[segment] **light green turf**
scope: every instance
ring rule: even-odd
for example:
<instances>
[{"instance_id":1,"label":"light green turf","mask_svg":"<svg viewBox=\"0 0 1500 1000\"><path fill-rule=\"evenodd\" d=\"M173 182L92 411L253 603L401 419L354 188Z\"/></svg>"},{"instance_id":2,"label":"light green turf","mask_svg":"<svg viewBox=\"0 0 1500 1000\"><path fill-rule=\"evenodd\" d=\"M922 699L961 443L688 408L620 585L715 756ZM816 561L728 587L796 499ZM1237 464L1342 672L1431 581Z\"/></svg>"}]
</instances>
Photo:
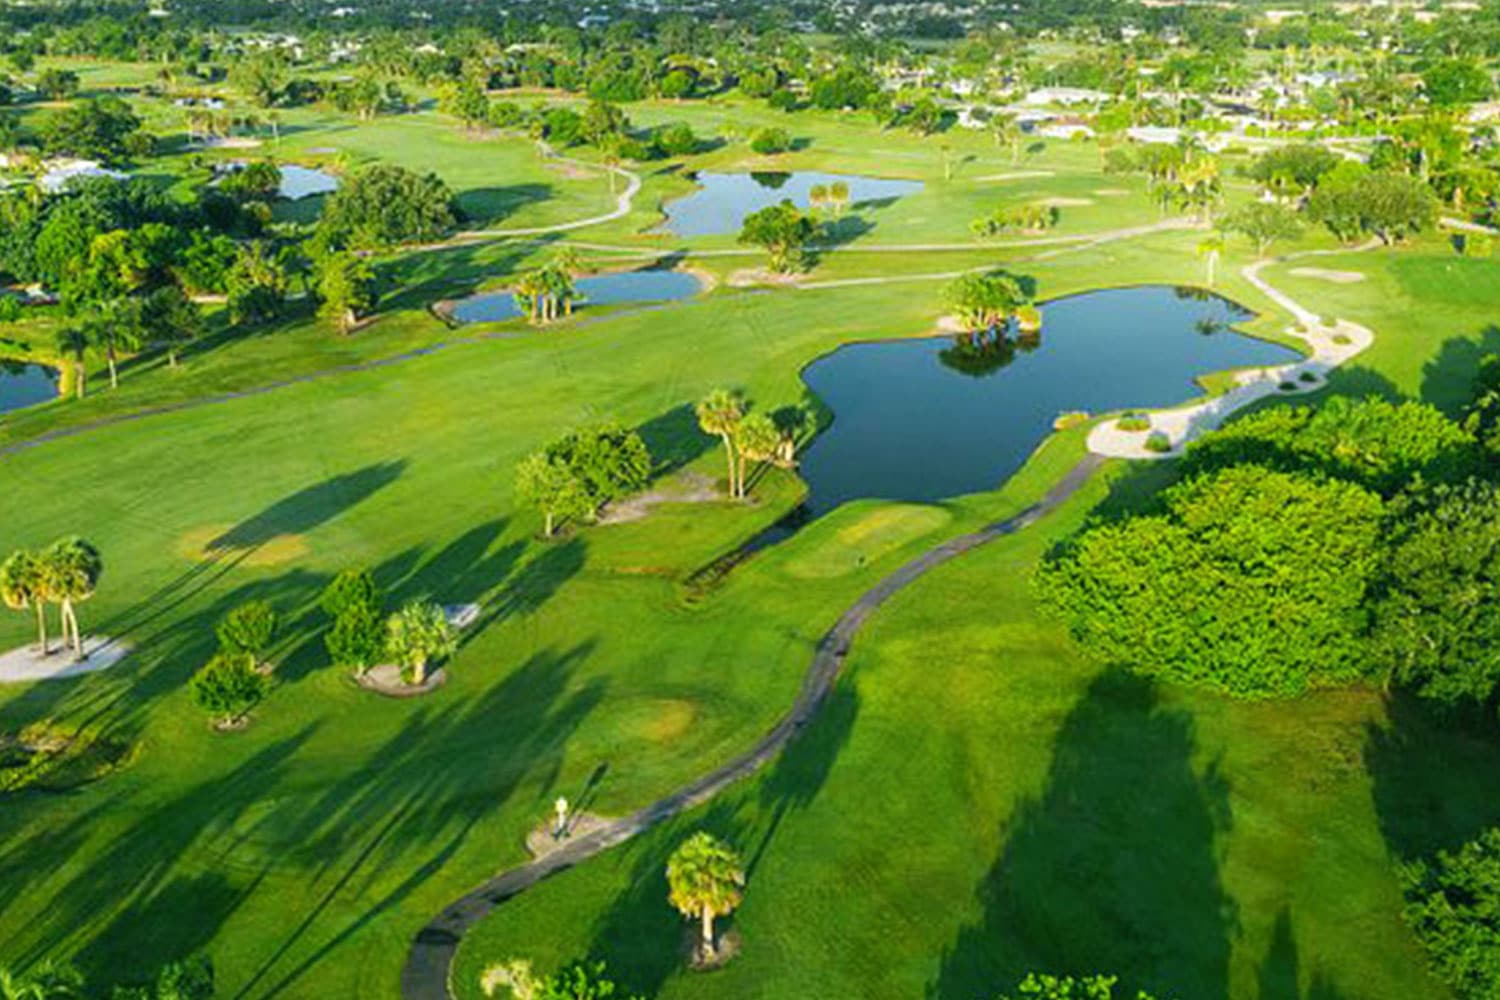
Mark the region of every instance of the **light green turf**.
<instances>
[{"instance_id":1,"label":"light green turf","mask_svg":"<svg viewBox=\"0 0 1500 1000\"><path fill-rule=\"evenodd\" d=\"M1201 280L1195 233L1165 233L1078 249L980 247L968 234L970 218L998 203L1066 197L1061 232L1094 233L1155 221L1138 180L1100 175L1094 147L1056 142L1016 165L984 135L881 132L862 116L777 113L737 102L632 105L638 123L688 120L704 135L783 120L807 148L766 163L735 142L680 164L652 164L630 216L569 236L634 252L675 249L719 284L699 300L650 310L589 310L548 331L516 322L451 331L425 310L434 299L505 282L559 241L464 246L381 261L389 289L379 321L344 339L303 315L246 335L209 337L174 373L152 358L128 365L121 388L8 416L0 446L83 423L243 390L480 335L497 336L400 363L102 429L0 459L0 552L82 530L103 549L109 569L84 625L128 634L140 651L117 670L71 682L0 688L0 730L48 716L137 739L141 756L130 769L70 795L9 798L0 810L0 965L69 957L95 976L125 977L200 948L211 953L227 996L392 996L409 936L448 899L523 856L522 839L560 793L576 798L602 772L590 809L619 815L742 751L790 704L819 636L858 593L920 551L1026 504L1081 456L1082 427L1054 437L1006 489L937 505L852 503L736 569L706 593L686 579L791 508L803 487L785 472L765 478L754 505L678 504L546 545L511 493L516 459L571 426L608 416L642 428L666 469L720 477L721 455L693 427L688 405L713 385L741 384L762 407L807 401L798 370L846 339L911 336L934 328L946 274L1001 263L1036 278L1047 297L1109 285ZM1253 709L1104 682L1033 609L1024 582L1039 553L1102 497L1101 483L1047 525L941 570L874 618L825 717L776 769L702 814L548 884L501 910L464 949L459 985L470 996L484 961L526 954L546 964L598 950L632 983L672 997L979 997L1030 965L1111 970L1188 997L1439 996L1399 923L1388 852L1430 847L1492 818L1494 747L1398 719L1420 753L1390 751L1381 701L1366 692ZM651 234L660 201L691 190L678 167L735 170L756 166L914 177L925 190L871 214L868 234L819 260L800 288L745 292L727 279L764 261L726 236L688 242ZM614 204L603 179L560 174L518 136L470 137L433 111L360 125L312 110L287 112L278 157L347 167L378 157L441 173L476 212L519 227L597 214ZM1490 273L1431 246L1318 264L1371 268L1368 284L1336 287L1269 273L1304 301L1371 324L1381 339L1361 364L1401 392L1423 393L1429 363L1450 404L1467 358L1448 339L1478 337L1496 304L1480 291ZM483 601L490 617L461 648L441 693L406 703L365 694L324 663L314 596L335 571L370 564L394 596ZM712 978L676 972L679 924L661 901L660 859L682 831L703 822L754 852L781 814L751 877L740 962ZM251 597L272 598L290 619L274 690L245 733L213 734L184 690L223 611ZM1264 312L1249 329L1276 338L1287 321L1237 275L1247 250L1236 243L1221 268L1220 290ZM1164 479L1162 467L1116 477L1112 503L1143 497ZM187 159L174 153L148 166L179 191L193 183ZM39 322L0 330L24 351L46 343ZM26 618L0 617L0 649L26 641ZM951 243L953 250L877 252L906 243ZM1013 170L1051 171L1045 178L980 181ZM938 144L963 161L945 182ZM620 253L588 249L599 267L620 266ZM157 104L150 113L170 133L177 114ZM107 67L90 86L131 76Z\"/></svg>"}]
</instances>

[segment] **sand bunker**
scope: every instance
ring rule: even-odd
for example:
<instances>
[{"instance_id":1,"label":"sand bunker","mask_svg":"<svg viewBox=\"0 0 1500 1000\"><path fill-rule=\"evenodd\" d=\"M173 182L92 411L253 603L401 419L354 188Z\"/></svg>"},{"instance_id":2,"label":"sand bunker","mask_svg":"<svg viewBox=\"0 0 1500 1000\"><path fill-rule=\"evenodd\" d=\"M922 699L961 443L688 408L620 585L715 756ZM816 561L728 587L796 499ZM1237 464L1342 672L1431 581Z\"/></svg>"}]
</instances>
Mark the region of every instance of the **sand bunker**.
<instances>
[{"instance_id":1,"label":"sand bunker","mask_svg":"<svg viewBox=\"0 0 1500 1000\"><path fill-rule=\"evenodd\" d=\"M1106 188L1093 190L1093 194L1099 197L1117 197L1128 196L1131 192L1125 189L1113 188Z\"/></svg>"},{"instance_id":2,"label":"sand bunker","mask_svg":"<svg viewBox=\"0 0 1500 1000\"><path fill-rule=\"evenodd\" d=\"M32 644L0 655L0 682L27 682L66 678L103 670L115 665L128 655L132 647L128 641L101 636L88 636L82 641L86 659L75 661L70 652L59 649L60 642L53 636L53 653L43 658Z\"/></svg>"},{"instance_id":3,"label":"sand bunker","mask_svg":"<svg viewBox=\"0 0 1500 1000\"><path fill-rule=\"evenodd\" d=\"M974 178L975 182L994 182L1051 177L1055 175L1053 171L1019 171L987 175Z\"/></svg>"},{"instance_id":4,"label":"sand bunker","mask_svg":"<svg viewBox=\"0 0 1500 1000\"><path fill-rule=\"evenodd\" d=\"M1304 277L1317 279L1337 284L1353 284L1363 282L1366 278L1365 274L1359 272L1345 271L1308 267L1299 267L1290 270L1288 274L1298 277Z\"/></svg>"},{"instance_id":5,"label":"sand bunker","mask_svg":"<svg viewBox=\"0 0 1500 1000\"><path fill-rule=\"evenodd\" d=\"M1058 196L1060 197L1051 197L1039 200L1037 204L1047 207L1080 207L1094 204L1092 199Z\"/></svg>"}]
</instances>

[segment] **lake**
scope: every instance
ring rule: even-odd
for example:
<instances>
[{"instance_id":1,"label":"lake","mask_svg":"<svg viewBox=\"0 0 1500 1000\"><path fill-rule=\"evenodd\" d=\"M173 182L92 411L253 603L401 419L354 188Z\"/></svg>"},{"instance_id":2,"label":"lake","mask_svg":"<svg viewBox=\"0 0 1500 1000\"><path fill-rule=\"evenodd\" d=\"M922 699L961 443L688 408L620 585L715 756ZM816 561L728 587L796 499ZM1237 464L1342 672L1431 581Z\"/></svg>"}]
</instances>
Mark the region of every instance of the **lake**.
<instances>
[{"instance_id":1,"label":"lake","mask_svg":"<svg viewBox=\"0 0 1500 1000\"><path fill-rule=\"evenodd\" d=\"M57 375L54 370L40 365L0 360L0 413L18 409L55 398L57 394Z\"/></svg>"},{"instance_id":2,"label":"lake","mask_svg":"<svg viewBox=\"0 0 1500 1000\"><path fill-rule=\"evenodd\" d=\"M1253 315L1225 299L1195 291L1156 286L1090 292L1043 305L1044 324L1038 338L952 336L847 344L809 364L802 378L832 411L835 420L802 455L800 473L812 489L803 517L817 516L850 499L867 497L926 502L997 487L1015 473L1052 430L1053 420L1066 411L1106 412L1129 408L1161 408L1200 396L1193 379L1212 372L1287 363L1302 357L1292 349L1238 333L1229 326Z\"/></svg>"},{"instance_id":3,"label":"lake","mask_svg":"<svg viewBox=\"0 0 1500 1000\"><path fill-rule=\"evenodd\" d=\"M607 274L580 278L574 283L583 300L575 303L575 310L581 306L684 300L698 294L702 287L698 278L691 273L673 270L648 269ZM510 289L471 296L452 303L448 314L459 323L492 322L519 317L523 314Z\"/></svg>"},{"instance_id":4,"label":"lake","mask_svg":"<svg viewBox=\"0 0 1500 1000\"><path fill-rule=\"evenodd\" d=\"M295 200L316 195L328 194L337 190L339 183L336 177L326 172L293 164L279 165L281 176L279 195L287 200Z\"/></svg>"},{"instance_id":5,"label":"lake","mask_svg":"<svg viewBox=\"0 0 1500 1000\"><path fill-rule=\"evenodd\" d=\"M738 233L744 216L787 199L803 209L810 207L812 187L843 182L849 187L849 211L856 211L861 204L899 198L922 191L922 182L807 171L791 172L719 173L704 172L692 177L701 186L693 193L667 203L662 207L667 219L659 229L680 236L690 236Z\"/></svg>"}]
</instances>

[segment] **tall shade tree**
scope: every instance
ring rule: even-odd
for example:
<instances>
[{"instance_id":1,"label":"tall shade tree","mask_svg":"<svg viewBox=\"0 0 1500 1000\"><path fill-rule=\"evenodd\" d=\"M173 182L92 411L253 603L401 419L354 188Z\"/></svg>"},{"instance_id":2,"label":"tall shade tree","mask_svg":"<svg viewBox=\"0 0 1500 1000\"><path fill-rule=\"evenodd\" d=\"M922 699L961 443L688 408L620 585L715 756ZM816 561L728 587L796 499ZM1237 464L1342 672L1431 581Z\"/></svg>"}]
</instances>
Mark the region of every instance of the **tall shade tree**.
<instances>
[{"instance_id":1,"label":"tall shade tree","mask_svg":"<svg viewBox=\"0 0 1500 1000\"><path fill-rule=\"evenodd\" d=\"M768 252L770 269L777 273L787 273L798 269L802 263L802 248L812 237L816 229L814 222L800 211L791 201L785 200L780 203L746 215L737 241L743 244L760 246Z\"/></svg>"},{"instance_id":2,"label":"tall shade tree","mask_svg":"<svg viewBox=\"0 0 1500 1000\"><path fill-rule=\"evenodd\" d=\"M968 273L954 280L946 289L947 302L959 324L968 332L990 330L1003 326L1013 317L1018 309L1029 301L1019 281L1005 272L997 271L988 273Z\"/></svg>"},{"instance_id":3,"label":"tall shade tree","mask_svg":"<svg viewBox=\"0 0 1500 1000\"><path fill-rule=\"evenodd\" d=\"M202 335L204 327L203 317L197 305L177 286L172 285L157 290L145 298L141 310L141 326L144 339L165 349L169 368L178 368L180 349Z\"/></svg>"},{"instance_id":4,"label":"tall shade tree","mask_svg":"<svg viewBox=\"0 0 1500 1000\"><path fill-rule=\"evenodd\" d=\"M414 685L422 685L426 680L430 663L452 654L457 649L457 638L441 607L429 601L412 601L390 616L387 625L387 651L404 670L409 672L409 682Z\"/></svg>"},{"instance_id":5,"label":"tall shade tree","mask_svg":"<svg viewBox=\"0 0 1500 1000\"><path fill-rule=\"evenodd\" d=\"M731 847L704 831L699 831L679 846L668 861L667 870L670 904L687 918L700 920L702 957L711 961L716 955L714 919L730 914L742 901L746 876L741 858Z\"/></svg>"},{"instance_id":6,"label":"tall shade tree","mask_svg":"<svg viewBox=\"0 0 1500 1000\"><path fill-rule=\"evenodd\" d=\"M45 656L50 653L47 630L45 608L47 602L45 582L40 562L33 554L25 550L19 550L12 553L0 567L0 599L12 610L33 610L37 621L39 654Z\"/></svg>"},{"instance_id":7,"label":"tall shade tree","mask_svg":"<svg viewBox=\"0 0 1500 1000\"><path fill-rule=\"evenodd\" d=\"M1197 243L1195 251L1199 257L1205 259L1207 272L1206 277L1206 282L1209 288L1215 287L1218 265L1225 248L1225 241L1222 234L1216 232L1206 236Z\"/></svg>"},{"instance_id":8,"label":"tall shade tree","mask_svg":"<svg viewBox=\"0 0 1500 1000\"><path fill-rule=\"evenodd\" d=\"M84 654L76 610L76 605L91 598L95 592L104 568L101 555L91 543L79 537L69 537L54 542L40 557L44 585L49 598L60 605L60 621L65 645L71 644L75 660L83 660Z\"/></svg>"},{"instance_id":9,"label":"tall shade tree","mask_svg":"<svg viewBox=\"0 0 1500 1000\"><path fill-rule=\"evenodd\" d=\"M735 391L721 388L714 390L696 404L695 411L699 425L704 432L718 436L724 445L728 467L727 490L732 498L739 496L739 459L735 439L741 423L745 417L745 404L742 396Z\"/></svg>"},{"instance_id":10,"label":"tall shade tree","mask_svg":"<svg viewBox=\"0 0 1500 1000\"><path fill-rule=\"evenodd\" d=\"M216 654L190 681L194 701L212 716L221 726L228 727L242 720L249 711L265 697L269 687L269 679L257 669L254 656L250 653L225 651Z\"/></svg>"},{"instance_id":11,"label":"tall shade tree","mask_svg":"<svg viewBox=\"0 0 1500 1000\"><path fill-rule=\"evenodd\" d=\"M319 301L319 316L335 323L341 335L348 335L375 303L374 271L364 258L350 252L336 252L328 255L321 261L317 273L317 290Z\"/></svg>"},{"instance_id":12,"label":"tall shade tree","mask_svg":"<svg viewBox=\"0 0 1500 1000\"><path fill-rule=\"evenodd\" d=\"M519 496L538 508L543 515L545 536L551 538L555 533L558 522L569 518L586 516L591 508L587 491L575 473L566 463L544 451L539 451L528 456L517 466L516 489Z\"/></svg>"}]
</instances>

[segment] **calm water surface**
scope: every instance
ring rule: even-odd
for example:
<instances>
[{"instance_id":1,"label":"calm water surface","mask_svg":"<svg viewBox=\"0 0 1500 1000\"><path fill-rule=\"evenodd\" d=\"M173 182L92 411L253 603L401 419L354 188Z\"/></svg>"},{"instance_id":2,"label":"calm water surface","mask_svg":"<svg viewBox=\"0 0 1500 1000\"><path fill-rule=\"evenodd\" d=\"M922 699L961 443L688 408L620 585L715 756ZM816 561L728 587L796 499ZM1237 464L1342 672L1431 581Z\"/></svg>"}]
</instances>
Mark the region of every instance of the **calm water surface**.
<instances>
[{"instance_id":1,"label":"calm water surface","mask_svg":"<svg viewBox=\"0 0 1500 1000\"><path fill-rule=\"evenodd\" d=\"M574 307L580 306L680 300L692 297L701 290L701 282L691 273L669 270L643 270L579 278L575 284L583 300ZM520 317L522 312L509 289L476 295L457 301L451 308L452 318L460 323L491 322Z\"/></svg>"},{"instance_id":2,"label":"calm water surface","mask_svg":"<svg viewBox=\"0 0 1500 1000\"><path fill-rule=\"evenodd\" d=\"M39 365L5 361L0 361L0 413L36 404L57 397L57 373L52 369Z\"/></svg>"},{"instance_id":3,"label":"calm water surface","mask_svg":"<svg viewBox=\"0 0 1500 1000\"><path fill-rule=\"evenodd\" d=\"M850 499L866 497L926 502L994 488L1013 475L1051 430L1054 419L1063 412L1165 407L1197 397L1194 376L1236 368L1288 363L1301 357L1289 348L1245 336L1228 328L1252 314L1223 299L1164 286L1091 292L1044 305L1044 326L1036 342L926 338L845 345L810 364L802 374L806 383L833 411L834 421L803 454L800 472L812 489L804 517L819 515Z\"/></svg>"},{"instance_id":4,"label":"calm water surface","mask_svg":"<svg viewBox=\"0 0 1500 1000\"><path fill-rule=\"evenodd\" d=\"M744 216L787 199L804 209L810 207L810 190L817 185L829 185L840 181L848 185L851 211L857 210L860 204L898 198L918 192L923 188L922 182L835 174L811 171L759 173L699 173L693 177L701 188L685 197L668 202L663 209L668 218L661 229L680 236L689 236L738 233Z\"/></svg>"}]
</instances>

